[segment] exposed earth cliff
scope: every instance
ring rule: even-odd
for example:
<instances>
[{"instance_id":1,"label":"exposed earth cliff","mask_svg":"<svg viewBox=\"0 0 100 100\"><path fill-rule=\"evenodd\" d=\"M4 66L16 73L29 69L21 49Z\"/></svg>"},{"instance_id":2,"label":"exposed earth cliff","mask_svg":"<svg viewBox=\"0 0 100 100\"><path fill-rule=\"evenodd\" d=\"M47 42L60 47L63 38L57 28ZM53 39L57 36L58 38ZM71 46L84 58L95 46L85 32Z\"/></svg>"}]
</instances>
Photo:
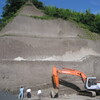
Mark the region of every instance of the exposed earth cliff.
<instances>
[{"instance_id":1,"label":"exposed earth cliff","mask_svg":"<svg viewBox=\"0 0 100 100\"><path fill-rule=\"evenodd\" d=\"M88 76L96 76L99 81L100 79L100 75L99 71L100 67L100 41L98 40L92 41L94 40L83 39L78 36L82 35L86 32L74 23L70 21L65 21L61 19L48 20L44 20L32 18L29 16L44 16L43 12L39 10L32 5L26 5L21 8L21 9L18 14L11 22L6 25L4 29L0 32L1 37L0 38L0 89L13 91L17 91L20 86L22 85L26 88L30 87L34 90L37 90L38 88L47 89L52 87L51 80L52 68L55 64L58 67L64 67L73 68L79 70L83 72ZM68 76L64 75L68 78L67 79L63 76L66 81L65 82L69 85L67 86L62 86L61 92L62 94L64 90L69 93L76 93L77 89L77 87L81 89L82 88L84 87L82 82L80 78L75 76ZM43 94L49 95L49 91ZM72 88L68 86L71 84Z\"/></svg>"}]
</instances>

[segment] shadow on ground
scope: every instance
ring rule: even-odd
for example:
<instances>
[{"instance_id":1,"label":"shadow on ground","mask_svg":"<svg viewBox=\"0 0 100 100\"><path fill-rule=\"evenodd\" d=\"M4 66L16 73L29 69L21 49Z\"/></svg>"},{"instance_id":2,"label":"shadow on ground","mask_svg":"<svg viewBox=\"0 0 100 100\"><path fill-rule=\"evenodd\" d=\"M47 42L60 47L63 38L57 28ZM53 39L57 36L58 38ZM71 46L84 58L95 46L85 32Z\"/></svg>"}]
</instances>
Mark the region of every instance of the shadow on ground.
<instances>
[{"instance_id":1,"label":"shadow on ground","mask_svg":"<svg viewBox=\"0 0 100 100\"><path fill-rule=\"evenodd\" d=\"M61 79L60 80L60 84L64 86L68 87L75 90L76 91L82 90L80 88L74 84Z\"/></svg>"},{"instance_id":2,"label":"shadow on ground","mask_svg":"<svg viewBox=\"0 0 100 100\"><path fill-rule=\"evenodd\" d=\"M0 91L0 100L18 100L17 97L12 94L8 92L2 91Z\"/></svg>"}]
</instances>

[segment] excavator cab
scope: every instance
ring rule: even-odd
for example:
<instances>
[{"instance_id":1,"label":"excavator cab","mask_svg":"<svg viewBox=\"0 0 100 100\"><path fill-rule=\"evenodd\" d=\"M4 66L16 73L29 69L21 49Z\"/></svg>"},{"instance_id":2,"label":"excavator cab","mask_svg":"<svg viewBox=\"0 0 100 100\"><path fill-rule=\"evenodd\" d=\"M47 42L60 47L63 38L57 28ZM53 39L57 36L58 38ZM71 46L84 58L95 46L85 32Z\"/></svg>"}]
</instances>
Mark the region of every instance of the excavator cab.
<instances>
[{"instance_id":1,"label":"excavator cab","mask_svg":"<svg viewBox=\"0 0 100 100\"><path fill-rule=\"evenodd\" d=\"M85 89L89 89L93 90L97 89L97 86L96 77L88 77L86 81L85 87L87 88Z\"/></svg>"},{"instance_id":2,"label":"excavator cab","mask_svg":"<svg viewBox=\"0 0 100 100\"><path fill-rule=\"evenodd\" d=\"M88 86L91 87L92 85L96 85L96 79L89 79L88 82Z\"/></svg>"}]
</instances>

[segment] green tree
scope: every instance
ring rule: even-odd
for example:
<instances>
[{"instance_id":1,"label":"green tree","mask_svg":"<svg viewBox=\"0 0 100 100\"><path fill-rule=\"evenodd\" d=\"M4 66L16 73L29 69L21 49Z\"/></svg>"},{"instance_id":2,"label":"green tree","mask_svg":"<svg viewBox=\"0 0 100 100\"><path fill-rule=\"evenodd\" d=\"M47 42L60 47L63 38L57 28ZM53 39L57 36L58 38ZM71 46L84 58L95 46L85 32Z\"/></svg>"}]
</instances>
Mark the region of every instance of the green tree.
<instances>
[{"instance_id":1,"label":"green tree","mask_svg":"<svg viewBox=\"0 0 100 100\"><path fill-rule=\"evenodd\" d=\"M40 9L44 9L44 7L43 3L37 0L32 0L32 2L36 7Z\"/></svg>"},{"instance_id":2,"label":"green tree","mask_svg":"<svg viewBox=\"0 0 100 100\"><path fill-rule=\"evenodd\" d=\"M95 17L95 32L99 33L100 35L100 14L97 14Z\"/></svg>"},{"instance_id":3,"label":"green tree","mask_svg":"<svg viewBox=\"0 0 100 100\"><path fill-rule=\"evenodd\" d=\"M4 12L3 10L2 18L3 18L1 22L0 20L0 31L10 20L11 19L16 16L15 15L15 14L20 7L24 4L26 4L24 3L28 0L7 0L6 3L6 4L3 8Z\"/></svg>"},{"instance_id":4,"label":"green tree","mask_svg":"<svg viewBox=\"0 0 100 100\"><path fill-rule=\"evenodd\" d=\"M17 12L17 10L28 0L7 0L6 3L6 4L3 9L4 9L4 11L2 17L11 16L13 15L10 13L14 13L13 14Z\"/></svg>"},{"instance_id":5,"label":"green tree","mask_svg":"<svg viewBox=\"0 0 100 100\"><path fill-rule=\"evenodd\" d=\"M61 8L57 10L57 17L64 19L68 19L69 14L69 10L63 9Z\"/></svg>"},{"instance_id":6,"label":"green tree","mask_svg":"<svg viewBox=\"0 0 100 100\"><path fill-rule=\"evenodd\" d=\"M47 6L49 7L45 7L44 13L50 16L55 16L57 14L56 11L56 7L52 6Z\"/></svg>"},{"instance_id":7,"label":"green tree","mask_svg":"<svg viewBox=\"0 0 100 100\"><path fill-rule=\"evenodd\" d=\"M82 15L84 13L73 11L71 13L70 19L71 19L79 23L81 20L82 18L83 20Z\"/></svg>"}]
</instances>

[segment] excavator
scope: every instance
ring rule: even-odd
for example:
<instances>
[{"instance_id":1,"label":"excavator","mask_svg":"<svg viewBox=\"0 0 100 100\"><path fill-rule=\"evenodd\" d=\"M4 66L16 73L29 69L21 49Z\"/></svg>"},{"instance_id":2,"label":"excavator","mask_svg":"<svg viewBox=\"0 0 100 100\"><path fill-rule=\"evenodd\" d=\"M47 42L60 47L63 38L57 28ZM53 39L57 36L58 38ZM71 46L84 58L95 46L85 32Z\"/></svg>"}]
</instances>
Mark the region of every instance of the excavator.
<instances>
[{"instance_id":1,"label":"excavator","mask_svg":"<svg viewBox=\"0 0 100 100\"><path fill-rule=\"evenodd\" d=\"M60 83L59 82L59 74L66 74L78 76L81 78L84 84L85 90L82 90L78 91L78 94L88 96L94 97L98 94L100 94L100 82L96 82L96 77L88 77L82 72L74 69L66 68L58 69L55 65L52 70L52 76L53 90L51 92L51 97L54 98L58 97L58 92Z\"/></svg>"}]
</instances>

